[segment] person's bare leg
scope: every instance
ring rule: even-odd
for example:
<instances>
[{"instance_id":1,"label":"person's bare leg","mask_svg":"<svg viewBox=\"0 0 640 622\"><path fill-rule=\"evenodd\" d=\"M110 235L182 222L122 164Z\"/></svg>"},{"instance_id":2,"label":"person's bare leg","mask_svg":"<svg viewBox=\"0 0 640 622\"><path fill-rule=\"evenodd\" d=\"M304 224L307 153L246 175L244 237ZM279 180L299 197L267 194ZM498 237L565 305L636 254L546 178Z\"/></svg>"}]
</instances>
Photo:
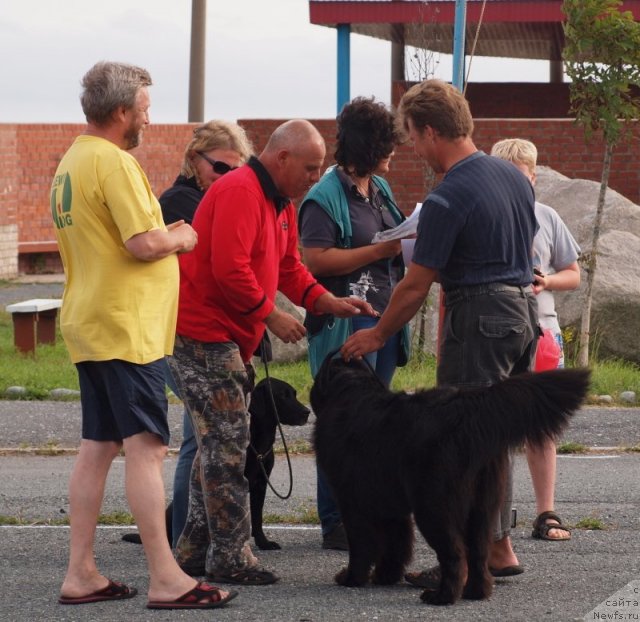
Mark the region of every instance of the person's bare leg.
<instances>
[{"instance_id":1,"label":"person's bare leg","mask_svg":"<svg viewBox=\"0 0 640 622\"><path fill-rule=\"evenodd\" d=\"M167 539L165 519L165 499L162 472L163 461L166 456L167 448L158 436L145 432L124 439L126 474L126 489L128 501L139 530L148 564L150 579L148 596L150 601L170 601L184 594L194 587L197 583L194 579L182 571L175 560ZM225 597L228 593L221 590L221 597Z\"/></svg>"},{"instance_id":2,"label":"person's bare leg","mask_svg":"<svg viewBox=\"0 0 640 622\"><path fill-rule=\"evenodd\" d=\"M70 524L70 551L68 569L61 588L61 595L68 597L82 597L108 586L108 580L97 569L94 553L94 541L97 522L103 498L106 479L112 462L120 449L120 444L116 442L101 442L82 439L78 455L73 468L69 484Z\"/></svg>"},{"instance_id":3,"label":"person's bare leg","mask_svg":"<svg viewBox=\"0 0 640 622\"><path fill-rule=\"evenodd\" d=\"M488 564L490 568L501 569L510 566L515 566L520 565L512 547L510 536L506 536L501 539L493 542L489 549Z\"/></svg>"},{"instance_id":4,"label":"person's bare leg","mask_svg":"<svg viewBox=\"0 0 640 622\"><path fill-rule=\"evenodd\" d=\"M536 501L536 510L538 515L546 511L554 511L554 505L556 474L556 446L554 440L548 439L540 446L526 446L525 450ZM567 538L571 533L561 528L548 530L548 538ZM555 520L549 519L545 522L557 524Z\"/></svg>"}]
</instances>

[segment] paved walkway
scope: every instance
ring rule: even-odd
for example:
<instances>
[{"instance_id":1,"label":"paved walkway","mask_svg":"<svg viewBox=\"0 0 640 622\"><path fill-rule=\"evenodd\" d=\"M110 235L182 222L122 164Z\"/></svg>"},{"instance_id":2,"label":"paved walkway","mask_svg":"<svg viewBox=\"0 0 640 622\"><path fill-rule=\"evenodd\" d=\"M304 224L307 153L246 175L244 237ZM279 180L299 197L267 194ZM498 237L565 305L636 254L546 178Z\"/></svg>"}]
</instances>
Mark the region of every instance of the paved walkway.
<instances>
[{"instance_id":1,"label":"paved walkway","mask_svg":"<svg viewBox=\"0 0 640 622\"><path fill-rule=\"evenodd\" d=\"M147 580L141 548L121 541L122 529L104 528L98 530L96 553L101 567L112 577L125 580L138 587L142 594L133 600L68 608L57 605L56 596L66 561L68 529L57 527L0 527L1 554L0 559L2 619L11 622L74 620L109 621L134 620L202 620L312 622L431 620L542 620L565 621L582 619L590 610L630 582L640 578L640 454L602 450L606 447L638 444L640 409L596 409L580 412L566 438L598 447L598 452L558 458L557 509L570 524L585 518L599 519L607 528L602 531L575 530L571 542L553 543L534 541L528 536L534 511L530 481L523 456L516 459L514 505L518 508L519 523L513 534L514 545L526 572L518 578L499 580L492 598L485 602L464 602L445 608L428 607L419 601L419 591L404 585L382 588L347 589L334 586L331 578L347 559L344 553L321 550L318 527L280 524L267 527L268 534L283 545L282 551L260 553L261 561L283 578L274 586L241 589L241 596L228 607L214 612L148 612L144 607ZM66 516L68 510L66 487L74 456L42 456L6 452L0 455L0 515L36 519L53 519ZM41 447L53 438L72 449L77 443L78 408L76 403L0 402L1 445L14 449L26 444ZM283 502L268 492L265 513L283 516L298 515L315 505L315 471L312 456L296 456L292 458L294 477L293 497ZM104 512L128 511L123 489L124 460L118 458L110 476L105 497ZM419 538L414 567L425 567L435 561L432 554ZM287 471L283 456L279 456L273 478L277 489L286 490ZM175 456L165 461L167 490L175 467ZM172 429L179 429L180 408L172 407ZM295 432L308 438L310 425Z\"/></svg>"}]
</instances>

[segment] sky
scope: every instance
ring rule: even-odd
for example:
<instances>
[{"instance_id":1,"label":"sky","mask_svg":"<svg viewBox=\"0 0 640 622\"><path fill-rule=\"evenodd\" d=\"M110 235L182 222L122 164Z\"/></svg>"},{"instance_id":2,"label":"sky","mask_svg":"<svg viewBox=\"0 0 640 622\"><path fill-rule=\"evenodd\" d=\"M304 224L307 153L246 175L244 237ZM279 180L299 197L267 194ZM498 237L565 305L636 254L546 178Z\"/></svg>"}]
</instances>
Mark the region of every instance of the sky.
<instances>
[{"instance_id":1,"label":"sky","mask_svg":"<svg viewBox=\"0 0 640 622\"><path fill-rule=\"evenodd\" d=\"M137 64L149 70L153 79L151 123L185 123L188 118L189 57L192 0L3 0L0 17L0 123L84 123L79 101L81 76L97 61L109 60ZM308 0L207 0L205 119L277 118L282 119L301 117L315 119L336 117L336 29L309 24ZM389 104L390 96L390 42L351 34L351 95L373 96ZM520 81L543 82L548 80L548 62L475 58L471 64L470 81ZM451 55L439 56L435 77L451 80Z\"/></svg>"}]
</instances>

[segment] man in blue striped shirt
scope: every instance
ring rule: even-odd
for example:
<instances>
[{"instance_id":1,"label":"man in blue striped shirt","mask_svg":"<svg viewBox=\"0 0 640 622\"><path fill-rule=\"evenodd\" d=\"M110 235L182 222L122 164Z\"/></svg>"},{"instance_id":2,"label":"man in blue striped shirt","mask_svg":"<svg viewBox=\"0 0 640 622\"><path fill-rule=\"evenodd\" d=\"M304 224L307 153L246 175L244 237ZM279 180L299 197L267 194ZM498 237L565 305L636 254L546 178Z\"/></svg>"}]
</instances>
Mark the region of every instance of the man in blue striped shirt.
<instances>
[{"instance_id":1,"label":"man in blue striped shirt","mask_svg":"<svg viewBox=\"0 0 640 622\"><path fill-rule=\"evenodd\" d=\"M438 80L427 80L411 88L402 98L399 108L400 119L413 143L416 154L426 160L435 173L444 175L440 183L427 197L421 210L414 253L406 276L397 286L385 311L376 327L354 333L344 344L342 351L344 358L359 357L377 349L420 309L434 281L440 281L445 294L444 330L441 336L437 376L438 384L461 387L488 386L508 376L527 371L532 364L537 333L537 308L531 285L533 280L532 244L537 225L534 213L534 193L530 182L512 164L487 155L477 149L472 140L473 122L467 101L456 88ZM488 561L493 576L512 576L523 571L512 548L509 534L511 521L511 484L509 480ZM440 578L438 567L416 574L407 575L407 581L425 587L437 587Z\"/></svg>"}]
</instances>

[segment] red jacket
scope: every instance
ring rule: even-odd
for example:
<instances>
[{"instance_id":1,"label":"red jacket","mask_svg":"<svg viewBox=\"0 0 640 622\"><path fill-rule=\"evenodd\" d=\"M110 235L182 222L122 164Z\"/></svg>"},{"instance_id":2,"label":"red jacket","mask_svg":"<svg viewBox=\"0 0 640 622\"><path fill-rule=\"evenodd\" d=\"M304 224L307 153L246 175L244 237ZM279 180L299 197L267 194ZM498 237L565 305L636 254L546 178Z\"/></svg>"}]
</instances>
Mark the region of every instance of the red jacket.
<instances>
[{"instance_id":1,"label":"red jacket","mask_svg":"<svg viewBox=\"0 0 640 622\"><path fill-rule=\"evenodd\" d=\"M312 312L317 298L326 292L301 262L298 247L296 211L290 200L278 214L273 196L268 198L252 166L262 170L261 175L268 175L257 160L252 159L252 163L226 175L211 186L200 203L194 217L193 226L198 235L198 244L192 252L180 255L180 272L181 278L177 334L205 342L235 342L239 347L242 358L246 363L257 348L266 327L264 320L274 307L275 296L278 289L294 303ZM272 182L266 185L267 193L273 194Z\"/></svg>"}]
</instances>

